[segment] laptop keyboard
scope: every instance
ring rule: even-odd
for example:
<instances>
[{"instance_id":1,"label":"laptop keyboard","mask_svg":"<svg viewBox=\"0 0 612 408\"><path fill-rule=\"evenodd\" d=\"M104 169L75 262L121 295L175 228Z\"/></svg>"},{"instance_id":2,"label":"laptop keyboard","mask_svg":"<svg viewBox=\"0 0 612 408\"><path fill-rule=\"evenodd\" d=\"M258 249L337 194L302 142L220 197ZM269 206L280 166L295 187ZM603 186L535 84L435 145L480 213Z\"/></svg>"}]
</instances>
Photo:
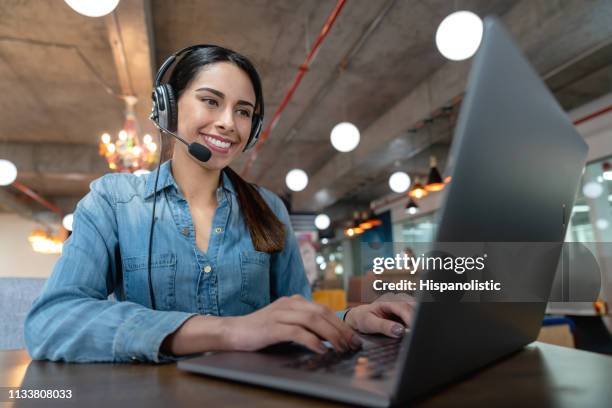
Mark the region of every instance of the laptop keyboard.
<instances>
[{"instance_id":1,"label":"laptop keyboard","mask_svg":"<svg viewBox=\"0 0 612 408\"><path fill-rule=\"evenodd\" d=\"M340 353L330 350L324 354L307 355L285 365L285 367L303 370L345 375L353 375L357 378L364 378L379 379L394 368L402 341L398 341L378 346L376 346L354 352Z\"/></svg>"}]
</instances>

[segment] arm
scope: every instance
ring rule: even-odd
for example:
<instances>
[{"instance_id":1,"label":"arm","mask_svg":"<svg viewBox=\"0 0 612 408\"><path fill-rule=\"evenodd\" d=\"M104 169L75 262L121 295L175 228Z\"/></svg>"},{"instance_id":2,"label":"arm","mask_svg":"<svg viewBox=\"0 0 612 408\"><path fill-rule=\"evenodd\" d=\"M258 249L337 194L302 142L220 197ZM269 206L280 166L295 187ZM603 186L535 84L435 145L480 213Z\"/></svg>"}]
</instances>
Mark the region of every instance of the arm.
<instances>
[{"instance_id":1,"label":"arm","mask_svg":"<svg viewBox=\"0 0 612 408\"><path fill-rule=\"evenodd\" d=\"M159 353L160 345L165 337L176 329L193 314L177 312L154 311L136 303L111 301L106 298L116 289L116 251L118 247L116 223L112 200L104 190L102 183L108 181L103 179L92 183L92 191L79 203L75 212L73 233L67 242L40 297L36 299L26 319L24 336L27 348L32 358L78 362L123 362L135 360L160 362L163 358Z\"/></svg>"}]
</instances>

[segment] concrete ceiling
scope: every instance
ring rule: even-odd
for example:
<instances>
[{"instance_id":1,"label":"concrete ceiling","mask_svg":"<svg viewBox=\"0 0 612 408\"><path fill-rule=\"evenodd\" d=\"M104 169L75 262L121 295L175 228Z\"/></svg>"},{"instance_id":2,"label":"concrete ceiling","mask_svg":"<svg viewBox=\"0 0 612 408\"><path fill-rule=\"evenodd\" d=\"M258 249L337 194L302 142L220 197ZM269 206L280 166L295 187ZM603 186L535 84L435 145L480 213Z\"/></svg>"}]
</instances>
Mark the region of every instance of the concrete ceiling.
<instances>
[{"instance_id":1,"label":"concrete ceiling","mask_svg":"<svg viewBox=\"0 0 612 408\"><path fill-rule=\"evenodd\" d=\"M408 170L412 175L426 175L429 155L436 154L443 169L453 127L470 62L450 62L438 55L433 40L437 24L457 6L483 15L498 14L566 109L572 109L612 90L612 0L557 1L549 0L388 0L382 1L348 0L288 106L245 177L282 195L287 193L283 178L289 169L297 166L309 172L309 188L292 196L294 211L327 211L337 218L350 216L352 210L366 208L371 201L389 192L386 181L390 173L398 169ZM4 114L0 123L0 158L11 158L19 168L19 180L68 212L88 190L88 183L108 170L103 159L96 152L101 132L115 133L122 128L124 105L120 95L137 95L136 112L144 132L153 131L147 116L152 77L160 63L175 50L196 43L216 43L239 51L252 58L263 79L268 122L284 95L336 1L234 0L122 0L114 14L101 18L89 18L75 13L63 1L5 0L0 3L0 108ZM329 132L337 122L348 119L361 129L362 144L352 153L339 154L329 144ZM21 205L22 214L32 214L42 208L23 198L11 187L2 187L0 205L11 212ZM445 106L450 109L423 128L421 122ZM239 171L247 160L245 154L233 167Z\"/></svg>"}]
</instances>

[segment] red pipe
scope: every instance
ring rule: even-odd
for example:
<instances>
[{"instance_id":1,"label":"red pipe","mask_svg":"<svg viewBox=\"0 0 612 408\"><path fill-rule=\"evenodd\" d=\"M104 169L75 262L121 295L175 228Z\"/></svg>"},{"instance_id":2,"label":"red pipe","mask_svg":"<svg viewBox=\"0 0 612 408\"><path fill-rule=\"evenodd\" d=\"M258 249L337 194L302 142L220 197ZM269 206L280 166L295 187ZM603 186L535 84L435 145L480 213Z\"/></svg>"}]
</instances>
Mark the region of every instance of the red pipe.
<instances>
[{"instance_id":1,"label":"red pipe","mask_svg":"<svg viewBox=\"0 0 612 408\"><path fill-rule=\"evenodd\" d=\"M245 177L256 158L259 151L267 138L278 122L282 112L290 100L294 92L297 88L306 72L309 68L311 62L319 47L328 34L336 19L344 5L346 0L338 0L335 7L329 16L313 45L305 60L300 66L292 84L288 91L274 113L272 119L263 131L257 144L251 154L248 156L247 161L241 171L241 175Z\"/></svg>"},{"instance_id":2,"label":"red pipe","mask_svg":"<svg viewBox=\"0 0 612 408\"><path fill-rule=\"evenodd\" d=\"M582 118L578 119L573 122L574 125L578 125L582 123L586 122L596 117L608 112L612 111L612 105L610 105L590 114Z\"/></svg>"},{"instance_id":3,"label":"red pipe","mask_svg":"<svg viewBox=\"0 0 612 408\"><path fill-rule=\"evenodd\" d=\"M63 217L63 213L61 209L56 206L37 193L32 190L28 187L17 181L12 182L12 186L39 203L44 206L48 208L52 211L56 213L61 217Z\"/></svg>"}]
</instances>

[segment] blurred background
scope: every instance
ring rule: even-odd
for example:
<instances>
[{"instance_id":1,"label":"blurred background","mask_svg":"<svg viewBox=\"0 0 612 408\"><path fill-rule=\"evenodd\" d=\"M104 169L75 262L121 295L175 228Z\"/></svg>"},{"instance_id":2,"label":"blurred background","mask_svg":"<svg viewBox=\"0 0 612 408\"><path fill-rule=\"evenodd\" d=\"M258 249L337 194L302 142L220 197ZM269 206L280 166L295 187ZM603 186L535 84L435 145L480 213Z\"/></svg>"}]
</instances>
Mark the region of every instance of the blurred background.
<instances>
[{"instance_id":1,"label":"blurred background","mask_svg":"<svg viewBox=\"0 0 612 408\"><path fill-rule=\"evenodd\" d=\"M479 17L498 15L589 145L589 155L566 240L590 246L602 271L603 285L598 301L567 306L563 316L577 316L571 323L572 343L609 352L608 335L612 261L609 245L612 235L612 0L308 0L304 1L266 0L117 0L82 2L75 0L1 0L0 11L0 293L13 292L24 282L34 285L21 294L25 305L51 271L71 230L71 214L93 180L108 172L126 171L144 174L155 166L159 152L158 134L148 118L153 78L160 64L172 53L185 46L201 43L219 44L249 56L263 78L266 107L265 129L258 145L232 166L245 178L279 194L288 207L316 300L337 309L362 302L370 266L362 262L363 243L394 242L406 248L432 240L436 225L436 212L449 179L445 166L473 55L480 41ZM575 337L586 320L586 335Z\"/></svg>"}]
</instances>

